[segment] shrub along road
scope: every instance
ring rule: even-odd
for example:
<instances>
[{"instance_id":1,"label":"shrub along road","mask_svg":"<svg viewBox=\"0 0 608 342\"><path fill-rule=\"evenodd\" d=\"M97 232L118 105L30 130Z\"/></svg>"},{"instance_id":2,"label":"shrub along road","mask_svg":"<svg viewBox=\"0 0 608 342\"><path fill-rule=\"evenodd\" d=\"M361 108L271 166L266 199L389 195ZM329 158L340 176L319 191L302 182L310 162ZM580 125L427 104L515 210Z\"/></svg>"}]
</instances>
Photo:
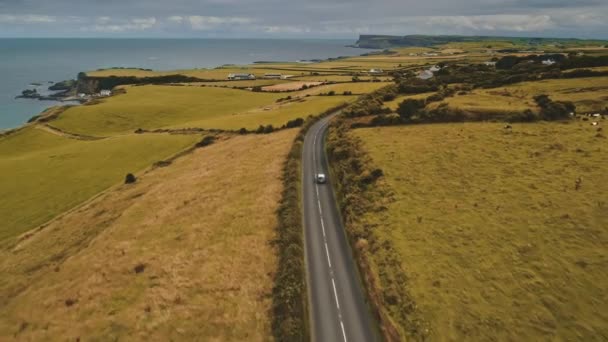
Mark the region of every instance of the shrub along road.
<instances>
[{"instance_id":1,"label":"shrub along road","mask_svg":"<svg viewBox=\"0 0 608 342\"><path fill-rule=\"evenodd\" d=\"M349 244L344 231L334 197L331 179L325 184L315 184L315 174L320 173L329 174L328 166L324 145L328 122L333 115L318 122L309 129L304 141L303 156L303 192L306 259L311 325L312 341L378 341L374 321L371 316L367 305Z\"/></svg>"}]
</instances>

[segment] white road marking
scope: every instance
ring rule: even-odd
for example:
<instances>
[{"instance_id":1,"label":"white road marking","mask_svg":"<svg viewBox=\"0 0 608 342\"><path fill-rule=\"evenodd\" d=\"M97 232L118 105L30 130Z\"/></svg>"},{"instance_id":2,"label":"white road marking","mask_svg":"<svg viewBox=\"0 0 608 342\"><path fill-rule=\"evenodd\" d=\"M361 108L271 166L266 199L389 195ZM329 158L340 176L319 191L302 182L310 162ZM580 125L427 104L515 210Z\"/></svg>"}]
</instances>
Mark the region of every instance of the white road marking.
<instances>
[{"instance_id":1,"label":"white road marking","mask_svg":"<svg viewBox=\"0 0 608 342\"><path fill-rule=\"evenodd\" d=\"M321 221L322 231L324 239L326 239L326 235L325 231L324 222L322 218L321 217Z\"/></svg>"},{"instance_id":2,"label":"white road marking","mask_svg":"<svg viewBox=\"0 0 608 342\"><path fill-rule=\"evenodd\" d=\"M332 276L332 281L333 289L335 297L337 308L340 309L339 301L338 299L337 292L334 279Z\"/></svg>"},{"instance_id":3,"label":"white road marking","mask_svg":"<svg viewBox=\"0 0 608 342\"><path fill-rule=\"evenodd\" d=\"M331 261L330 257L327 243L325 243L326 255L327 255L328 263L331 270L332 265L331 267Z\"/></svg>"},{"instance_id":4,"label":"white road marking","mask_svg":"<svg viewBox=\"0 0 608 342\"><path fill-rule=\"evenodd\" d=\"M332 268L328 245L326 235L324 223L321 203L320 201L319 188L317 184L315 184L315 187L320 218L326 253L330 275L332 282L333 290L337 308L338 312L338 316L340 323L344 342L348 342L347 341L344 324L342 318L340 306ZM318 134L319 134L324 126L325 125L321 125L321 128L315 133L313 143L313 167L315 172L313 173L316 178L316 146Z\"/></svg>"},{"instance_id":5,"label":"white road marking","mask_svg":"<svg viewBox=\"0 0 608 342\"><path fill-rule=\"evenodd\" d=\"M341 319L340 322L342 330L344 341L344 342L348 342L347 341L344 325Z\"/></svg>"}]
</instances>

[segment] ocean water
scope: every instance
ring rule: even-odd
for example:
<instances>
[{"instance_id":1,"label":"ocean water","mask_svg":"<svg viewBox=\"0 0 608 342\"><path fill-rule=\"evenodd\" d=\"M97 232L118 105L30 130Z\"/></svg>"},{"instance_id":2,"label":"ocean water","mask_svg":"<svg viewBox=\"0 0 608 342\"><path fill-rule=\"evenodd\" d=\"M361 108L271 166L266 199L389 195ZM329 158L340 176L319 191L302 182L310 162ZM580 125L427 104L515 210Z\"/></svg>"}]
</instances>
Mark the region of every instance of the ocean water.
<instances>
[{"instance_id":1,"label":"ocean water","mask_svg":"<svg viewBox=\"0 0 608 342\"><path fill-rule=\"evenodd\" d=\"M14 99L23 89L34 88L31 83L41 83L37 88L42 92L50 85L48 81L58 81L75 78L78 72L111 67L138 67L159 70L169 70L189 68L211 68L225 64L246 64L258 61L292 61L357 55L370 51L345 47L355 41L343 40L290 40L260 39L0 39L0 130L17 127L46 108L58 104L53 102L27 99Z\"/></svg>"}]
</instances>

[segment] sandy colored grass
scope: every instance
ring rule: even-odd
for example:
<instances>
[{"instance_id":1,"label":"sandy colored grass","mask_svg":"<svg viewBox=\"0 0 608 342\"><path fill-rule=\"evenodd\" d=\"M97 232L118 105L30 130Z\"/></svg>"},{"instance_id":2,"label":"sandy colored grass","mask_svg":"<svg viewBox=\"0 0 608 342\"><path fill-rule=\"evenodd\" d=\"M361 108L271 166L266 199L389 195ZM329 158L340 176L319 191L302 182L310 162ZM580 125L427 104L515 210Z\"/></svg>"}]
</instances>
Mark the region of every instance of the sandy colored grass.
<instances>
[{"instance_id":1,"label":"sandy colored grass","mask_svg":"<svg viewBox=\"0 0 608 342\"><path fill-rule=\"evenodd\" d=\"M394 111L396 111L400 104L407 99L413 99L422 100L436 93L434 92L427 92L429 93L424 93L412 95L402 95L395 98L394 100L390 101L384 102L384 106Z\"/></svg>"},{"instance_id":2,"label":"sandy colored grass","mask_svg":"<svg viewBox=\"0 0 608 342\"><path fill-rule=\"evenodd\" d=\"M430 103L429 108L437 107L442 103L446 103L452 107L475 112L522 112L527 109L538 110L533 98L537 95L546 94L555 101L571 101L576 105L578 113L597 112L608 106L608 77L591 77L586 78L545 80L530 82L524 82L503 87L488 89L476 89L465 95L456 95L439 102Z\"/></svg>"},{"instance_id":3,"label":"sandy colored grass","mask_svg":"<svg viewBox=\"0 0 608 342\"><path fill-rule=\"evenodd\" d=\"M282 165L296 133L291 130L262 136L241 136L203 148L177 160L171 166L147 172L135 185L124 185L53 223L11 251L0 249L0 341L20 340L55 341L75 340L92 341L124 340L139 341L201 340L206 341L266 341L271 339L270 317L271 293L277 257L271 243L275 236L276 210L282 187L280 178ZM143 272L136 274L133 269L140 264L145 265ZM72 300L74 305L66 306L66 300Z\"/></svg>"},{"instance_id":4,"label":"sandy colored grass","mask_svg":"<svg viewBox=\"0 0 608 342\"><path fill-rule=\"evenodd\" d=\"M316 76L304 76L295 78L295 79L305 81L333 82L351 82L353 77L354 76L348 75L320 75ZM391 81L393 77L385 76L357 76L362 81L370 81L374 79L378 79L383 82Z\"/></svg>"},{"instance_id":5,"label":"sandy colored grass","mask_svg":"<svg viewBox=\"0 0 608 342\"><path fill-rule=\"evenodd\" d=\"M0 194L0 218L0 246L18 235L47 221L59 214L79 204L103 190L113 185L124 181L125 175L130 172L134 173L195 143L201 136L137 135L130 135L101 140L87 141L65 138L31 126L16 133L0 139Z\"/></svg>"},{"instance_id":6,"label":"sandy colored grass","mask_svg":"<svg viewBox=\"0 0 608 342\"><path fill-rule=\"evenodd\" d=\"M525 82L498 89L503 89L518 97L523 97L530 98L537 94L548 94L553 100L570 101L574 102L577 107L577 112L582 113L590 111L598 111L608 106L608 77L590 77L588 78L545 80L533 82Z\"/></svg>"},{"instance_id":7,"label":"sandy colored grass","mask_svg":"<svg viewBox=\"0 0 608 342\"><path fill-rule=\"evenodd\" d=\"M384 87L393 83L389 82L351 82L349 83L342 83L332 84L315 87L304 92L304 93L308 94L313 95L325 94L333 90L337 95L342 94L346 91L350 91L354 95L359 95L369 93Z\"/></svg>"},{"instance_id":8,"label":"sandy colored grass","mask_svg":"<svg viewBox=\"0 0 608 342\"><path fill-rule=\"evenodd\" d=\"M153 86L144 86L126 87L127 93L112 97L97 105L72 107L65 112L52 125L67 131L89 135L100 136L129 133L139 128L152 129L178 126L183 127L225 128L225 126L217 127L210 125L205 125L206 120L215 120L272 103L281 96L279 94L257 93L241 90L207 87L193 87Z\"/></svg>"},{"instance_id":9,"label":"sandy colored grass","mask_svg":"<svg viewBox=\"0 0 608 342\"><path fill-rule=\"evenodd\" d=\"M304 97L291 101L276 103L231 115L209 119L199 122L191 123L196 126L221 128L231 130L236 130L243 128L253 130L257 128L261 125L273 125L275 128L280 127L289 121L299 118L305 119L309 116L315 116L342 104L354 101L357 98L353 96L312 96L308 97ZM288 96L284 93L283 96Z\"/></svg>"},{"instance_id":10,"label":"sandy colored grass","mask_svg":"<svg viewBox=\"0 0 608 342\"><path fill-rule=\"evenodd\" d=\"M285 83L290 82L285 80L269 79L259 79L255 80L245 80L229 81L207 82L203 82L189 83L185 85L198 86L202 85L209 86L214 86L227 87L231 88L233 87L242 88L246 88L258 86L265 86Z\"/></svg>"},{"instance_id":11,"label":"sandy colored grass","mask_svg":"<svg viewBox=\"0 0 608 342\"><path fill-rule=\"evenodd\" d=\"M532 110L536 110L537 106L532 97L519 97L508 95L502 91L488 91L480 90L464 95L457 95L447 98L443 101L439 102L430 103L427 108L435 108L442 103L446 103L450 106L468 111L477 112L522 112L528 109Z\"/></svg>"},{"instance_id":12,"label":"sandy colored grass","mask_svg":"<svg viewBox=\"0 0 608 342\"><path fill-rule=\"evenodd\" d=\"M227 80L228 74L233 73L252 73L258 78L262 78L267 73L278 73L303 76L315 72L327 72L327 70L318 67L318 64L302 64L299 66L278 66L262 64L258 65L254 65L223 67L212 69L193 69L162 71L147 71L136 69L109 69L98 71L93 71L87 72L87 75L94 77L123 76L148 77L179 74L192 77L195 77L206 80Z\"/></svg>"},{"instance_id":13,"label":"sandy colored grass","mask_svg":"<svg viewBox=\"0 0 608 342\"><path fill-rule=\"evenodd\" d=\"M291 82L273 85L263 87L262 89L269 92L278 91L276 92L283 91L295 91L299 90L304 86L308 87L315 86L322 84L322 82L316 81L294 81L296 82Z\"/></svg>"},{"instance_id":14,"label":"sandy colored grass","mask_svg":"<svg viewBox=\"0 0 608 342\"><path fill-rule=\"evenodd\" d=\"M537 341L542 340L569 341L602 341L608 336L608 252L608 184L604 181L608 168L608 149L604 138L596 138L596 129L587 123L572 122L568 124L555 123L513 124L512 133L506 132L501 124L479 123L423 125L355 130L354 134L362 139L376 166L384 170L386 185L392 193L392 202L385 213L369 213L365 218L369 224L378 224L374 233L394 241L409 281L407 285L421 315L431 324L430 340L476 341L487 340ZM579 178L583 181L577 191L574 186Z\"/></svg>"}]
</instances>

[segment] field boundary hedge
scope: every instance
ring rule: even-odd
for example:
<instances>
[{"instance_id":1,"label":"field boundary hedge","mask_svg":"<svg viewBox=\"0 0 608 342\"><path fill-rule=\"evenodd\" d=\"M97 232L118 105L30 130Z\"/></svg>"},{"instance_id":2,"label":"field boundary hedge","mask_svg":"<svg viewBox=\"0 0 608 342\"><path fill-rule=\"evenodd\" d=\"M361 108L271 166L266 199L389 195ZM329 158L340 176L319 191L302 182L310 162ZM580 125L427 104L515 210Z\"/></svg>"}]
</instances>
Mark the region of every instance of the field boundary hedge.
<instances>
[{"instance_id":1,"label":"field boundary hedge","mask_svg":"<svg viewBox=\"0 0 608 342\"><path fill-rule=\"evenodd\" d=\"M374 318L378 321L381 333L386 341L400 341L408 339L424 340L428 334L429 328L427 324L418 314L416 304L409 293L407 287L408 280L392 241L388 238L374 233L377 226L367 223L364 217L367 213L382 215L390 198L390 193L380 181L383 176L383 170L374 167L371 159L363 149L361 141L348 132L350 128L346 119L340 119L331 125L327 143L327 153L330 163L330 171L336 185L335 190L339 207L348 237L358 266Z\"/></svg>"}]
</instances>

